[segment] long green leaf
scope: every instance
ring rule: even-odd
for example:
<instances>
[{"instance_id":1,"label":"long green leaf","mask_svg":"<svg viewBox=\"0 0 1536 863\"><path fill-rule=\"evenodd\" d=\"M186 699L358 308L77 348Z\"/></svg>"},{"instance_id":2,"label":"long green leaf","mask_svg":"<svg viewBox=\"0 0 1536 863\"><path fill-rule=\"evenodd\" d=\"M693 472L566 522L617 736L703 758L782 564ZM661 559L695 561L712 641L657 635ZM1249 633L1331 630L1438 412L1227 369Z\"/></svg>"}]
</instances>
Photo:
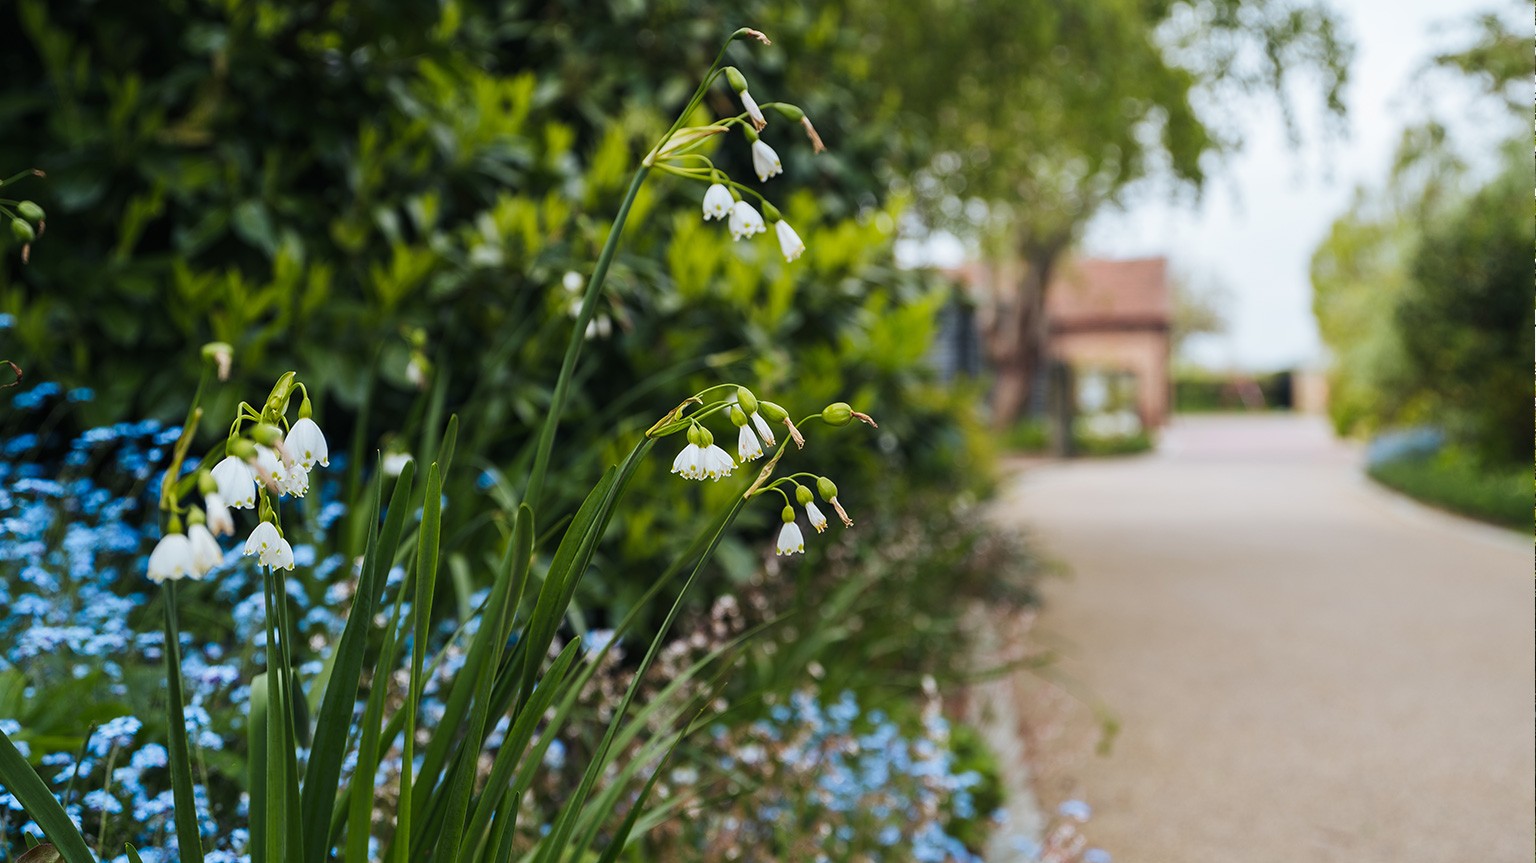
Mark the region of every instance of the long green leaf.
<instances>
[{"instance_id":1,"label":"long green leaf","mask_svg":"<svg viewBox=\"0 0 1536 863\"><path fill-rule=\"evenodd\" d=\"M637 670L576 790L566 801L548 835L550 842L541 845L541 851L536 859L544 863L552 861L569 840L575 825L576 814L583 807L598 776L608 763L610 747L625 714L680 609L690 587L708 563L728 527L744 507L746 499L738 497L730 512L705 549L651 643L647 653Z\"/></svg>"},{"instance_id":2,"label":"long green leaf","mask_svg":"<svg viewBox=\"0 0 1536 863\"><path fill-rule=\"evenodd\" d=\"M458 860L465 819L477 769L479 752L488 720L492 693L490 683L505 642L496 642L508 596L505 584L501 588L481 622L481 629L489 633L486 645L482 649L487 655L481 657L474 674L468 678L478 696L461 752L458 767L448 783L448 798L447 809L435 859ZM533 538L533 511L526 506L521 506L515 519L512 543L512 572L509 578L515 582L520 581L530 564Z\"/></svg>"},{"instance_id":3,"label":"long green leaf","mask_svg":"<svg viewBox=\"0 0 1536 863\"><path fill-rule=\"evenodd\" d=\"M643 165L637 168L610 230L583 295L583 301L567 342L567 347L550 404L539 432L533 466L524 501L537 511L541 503L543 488L555 437L565 405L577 360L585 341L585 329L592 319L601 289L618 246L631 207L640 190L649 171L649 166Z\"/></svg>"},{"instance_id":4,"label":"long green leaf","mask_svg":"<svg viewBox=\"0 0 1536 863\"><path fill-rule=\"evenodd\" d=\"M573 519L556 551L535 602L535 608L523 631L527 647L522 653L523 665L520 674L522 699L526 699L533 686L534 678L564 614L564 607L559 604L564 588L563 580L572 572L574 562L582 556L582 548L592 542L591 533L617 476L617 468L610 467L590 493Z\"/></svg>"},{"instance_id":5,"label":"long green leaf","mask_svg":"<svg viewBox=\"0 0 1536 863\"><path fill-rule=\"evenodd\" d=\"M29 817L36 822L50 842L55 845L68 863L95 863L95 859L79 829L33 768L21 754L4 731L0 729L0 784L15 797Z\"/></svg>"},{"instance_id":6,"label":"long green leaf","mask_svg":"<svg viewBox=\"0 0 1536 863\"><path fill-rule=\"evenodd\" d=\"M174 816L179 852L184 863L201 863L203 857L198 815L192 785L189 749L185 723L176 596L176 580L167 580L163 585L165 616L165 652L167 691L167 713L170 771L175 811Z\"/></svg>"},{"instance_id":7,"label":"long green leaf","mask_svg":"<svg viewBox=\"0 0 1536 863\"><path fill-rule=\"evenodd\" d=\"M345 862L363 863L367 860L375 794L375 781L381 743L381 726L388 689L389 674L394 656L402 604L396 601L380 652L380 663L375 669L372 686L364 712L357 762L349 787Z\"/></svg>"},{"instance_id":8,"label":"long green leaf","mask_svg":"<svg viewBox=\"0 0 1536 863\"><path fill-rule=\"evenodd\" d=\"M412 795L412 774L414 755L415 722L424 681L422 674L431 626L431 611L440 559L439 548L441 529L441 491L442 479L438 464L429 466L421 527L417 544L416 587L412 609L414 623L412 654L406 708L405 733L398 820L392 846L398 860L406 859L411 847Z\"/></svg>"},{"instance_id":9,"label":"long green leaf","mask_svg":"<svg viewBox=\"0 0 1536 863\"><path fill-rule=\"evenodd\" d=\"M517 600L509 594L509 587L521 577L525 578L531 551L517 539L517 532L526 528L531 533L532 515L531 510L524 516L522 506L514 524L514 536L508 547L491 593L481 611L483 616L459 675L464 679L478 679L483 668L495 669L507 640L499 620L511 616ZM429 743L416 784L415 797L417 801L413 817L419 820L427 817L427 806L433 799L429 792L437 783L455 741L462 740L461 746L479 747L481 739L469 739L451 733L434 736ZM473 696L483 691L474 686L454 685L449 694L439 727L456 730L464 725ZM510 603L514 606L510 611L506 606Z\"/></svg>"},{"instance_id":10,"label":"long green leaf","mask_svg":"<svg viewBox=\"0 0 1536 863\"><path fill-rule=\"evenodd\" d=\"M388 512L390 518L382 537L377 526L383 499L383 483L377 485L360 580L353 605L335 653L335 661L318 717L314 741L303 787L303 816L306 841L303 858L311 863L325 863L328 849L328 828L335 802L335 789L346 752L346 742L351 723L374 609L397 549L415 465L407 463L396 482Z\"/></svg>"},{"instance_id":11,"label":"long green leaf","mask_svg":"<svg viewBox=\"0 0 1536 863\"><path fill-rule=\"evenodd\" d=\"M513 774L544 714L557 695L571 691L562 685L571 666L580 654L580 643L573 641L559 655L510 728L495 758L483 793L477 804L466 834L471 844L475 844L486 829ZM578 691L590 675L580 675L574 691Z\"/></svg>"},{"instance_id":12,"label":"long green leaf","mask_svg":"<svg viewBox=\"0 0 1536 863\"><path fill-rule=\"evenodd\" d=\"M267 672L255 674L251 680L247 724L247 790L250 799L248 820L251 860L255 863L264 863L267 859L266 853L269 824L267 813L268 762L267 757L269 723Z\"/></svg>"}]
</instances>

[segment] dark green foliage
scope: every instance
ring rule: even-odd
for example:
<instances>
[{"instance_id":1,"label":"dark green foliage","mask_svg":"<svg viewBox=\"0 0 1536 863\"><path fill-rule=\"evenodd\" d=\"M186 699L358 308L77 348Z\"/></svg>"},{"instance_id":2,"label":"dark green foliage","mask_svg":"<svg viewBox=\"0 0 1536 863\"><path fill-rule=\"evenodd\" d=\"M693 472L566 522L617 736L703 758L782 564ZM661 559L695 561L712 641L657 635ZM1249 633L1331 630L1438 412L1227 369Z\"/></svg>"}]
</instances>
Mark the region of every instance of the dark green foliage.
<instances>
[{"instance_id":1,"label":"dark green foliage","mask_svg":"<svg viewBox=\"0 0 1536 863\"><path fill-rule=\"evenodd\" d=\"M1411 264L1412 281L1394 311L1411 369L1426 388L1435 392L1440 420L1484 458L1500 464L1530 463L1533 446L1531 418L1532 378L1530 325L1533 313L1533 251L1536 247L1536 228L1531 209L1532 178L1529 157L1523 157L1495 180L1476 192L1450 221L1429 227Z\"/></svg>"}]
</instances>

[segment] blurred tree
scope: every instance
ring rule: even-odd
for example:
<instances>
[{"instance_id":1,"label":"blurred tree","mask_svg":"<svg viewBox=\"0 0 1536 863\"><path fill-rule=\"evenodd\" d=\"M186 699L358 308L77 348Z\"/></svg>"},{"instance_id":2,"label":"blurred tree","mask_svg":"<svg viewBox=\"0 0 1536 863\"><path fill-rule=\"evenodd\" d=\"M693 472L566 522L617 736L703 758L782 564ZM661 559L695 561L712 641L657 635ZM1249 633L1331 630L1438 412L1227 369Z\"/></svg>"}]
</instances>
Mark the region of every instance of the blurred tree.
<instances>
[{"instance_id":1,"label":"blurred tree","mask_svg":"<svg viewBox=\"0 0 1536 863\"><path fill-rule=\"evenodd\" d=\"M1529 158L1528 95L1515 96L1535 72L1530 35L1515 35L1500 15L1484 15L1471 19L1475 32L1470 48L1437 56L1431 66L1471 77L1509 108L1511 140L1504 145L1503 168L1494 178L1477 181L1478 171L1455 147L1445 125L1431 118L1405 130L1386 184L1380 191L1359 190L1350 211L1338 220L1312 260L1314 308L1323 338L1334 354L1330 380L1330 411L1340 432L1371 432L1390 425L1431 422L1444 427L1486 462L1520 461L1529 456L1533 439L1528 421L1529 345L1524 329L1532 315L1532 249L1536 242L1527 197L1536 181Z\"/></svg>"},{"instance_id":2,"label":"blurred tree","mask_svg":"<svg viewBox=\"0 0 1536 863\"><path fill-rule=\"evenodd\" d=\"M913 181L926 223L977 239L995 255L1023 261L1019 284L995 285L988 345L997 374L993 420L1006 427L1023 408L1039 364L1043 341L1045 291L1055 265L1094 214L1148 174L1161 173L1198 190L1206 176L1206 158L1233 146L1247 97L1264 91L1283 99L1292 78L1301 71L1319 76L1327 108L1338 116L1350 50L1327 3L1284 0L1087 0L1066 4L1034 0L990 0L961 4L942 2L891 5L863 0L880 67L894 77L905 111L921 120L936 153ZM942 67L912 61L919 56L942 56Z\"/></svg>"},{"instance_id":3,"label":"blurred tree","mask_svg":"<svg viewBox=\"0 0 1536 863\"><path fill-rule=\"evenodd\" d=\"M1411 262L1411 281L1396 305L1394 322L1405 347L1408 364L1424 391L1432 393L1442 421L1479 455L1492 463L1511 465L1527 461L1532 454L1530 321L1534 312L1532 251L1536 246L1536 226L1531 217L1530 191L1536 181L1527 151L1512 148L1506 171L1468 198L1453 218L1428 229Z\"/></svg>"}]
</instances>

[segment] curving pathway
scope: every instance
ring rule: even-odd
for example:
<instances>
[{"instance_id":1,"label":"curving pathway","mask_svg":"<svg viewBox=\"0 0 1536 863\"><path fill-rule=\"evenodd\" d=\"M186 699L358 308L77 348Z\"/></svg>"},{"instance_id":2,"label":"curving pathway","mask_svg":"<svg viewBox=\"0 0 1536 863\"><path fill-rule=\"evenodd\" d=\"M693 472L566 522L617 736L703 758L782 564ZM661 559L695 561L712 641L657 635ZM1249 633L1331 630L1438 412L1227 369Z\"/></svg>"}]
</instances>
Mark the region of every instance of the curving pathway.
<instances>
[{"instance_id":1,"label":"curving pathway","mask_svg":"<svg viewBox=\"0 0 1536 863\"><path fill-rule=\"evenodd\" d=\"M1066 577L1049 579L1035 638L1060 654L1053 684L1037 680L1024 723L1038 747L1036 788L1048 805L1078 795L1095 806L1087 835L1120 863L1218 863L1531 861L1533 849L1533 664L1533 556L1530 538L1431 511L1379 490L1362 477L1354 451L1334 441L1314 417L1266 416L1182 419L1167 432L1156 456L1032 467L1012 480L997 517L1028 532L1045 555L1063 563ZM1095 701L1120 724L1108 755L1096 754Z\"/></svg>"}]
</instances>

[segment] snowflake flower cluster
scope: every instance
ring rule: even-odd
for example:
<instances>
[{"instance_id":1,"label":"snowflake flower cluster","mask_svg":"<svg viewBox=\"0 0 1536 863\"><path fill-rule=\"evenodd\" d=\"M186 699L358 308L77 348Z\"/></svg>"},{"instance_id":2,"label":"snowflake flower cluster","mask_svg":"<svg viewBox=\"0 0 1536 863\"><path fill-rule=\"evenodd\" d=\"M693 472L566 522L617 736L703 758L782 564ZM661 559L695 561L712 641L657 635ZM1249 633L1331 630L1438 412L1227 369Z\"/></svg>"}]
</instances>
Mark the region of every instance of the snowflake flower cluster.
<instances>
[{"instance_id":1,"label":"snowflake flower cluster","mask_svg":"<svg viewBox=\"0 0 1536 863\"><path fill-rule=\"evenodd\" d=\"M764 457L764 448L779 445L771 424L783 423L789 436L801 449L806 445L804 436L783 407L771 401L758 399L748 387L726 384L704 390L687 400L651 429L652 438L685 430L688 443L674 459L670 472L691 480L718 480L730 476L737 467ZM809 524L819 534L827 530L828 520L816 502L817 494L839 517L846 528L854 523L839 500L837 486L829 477L800 473L767 482L783 451L780 447L746 496L776 491L783 497L782 523L774 549L779 556L805 552L805 537L797 522L796 505L803 507ZM714 435L701 421L724 410L737 430L736 458L715 443ZM855 418L874 427L875 420L839 401L810 416L832 427L846 426ZM720 387L732 390L728 398L706 403L702 396ZM696 403L703 407L684 417L686 409ZM798 482L801 477L809 480L816 490Z\"/></svg>"},{"instance_id":2,"label":"snowflake flower cluster","mask_svg":"<svg viewBox=\"0 0 1536 863\"><path fill-rule=\"evenodd\" d=\"M168 481L171 526L151 554L147 567L148 578L158 583L185 578L200 579L223 560L223 553L215 537L234 534L235 526L230 509L257 508L261 519L243 546L243 554L256 556L263 567L291 570L296 566L293 548L280 529L271 498L302 497L309 491L311 469L329 465L329 449L324 434L313 419L310 398L291 373L281 378L260 412L244 402L226 441L224 458L197 476L197 489L203 493L203 508L189 507L186 532L180 529L181 510L175 486ZM303 393L298 419L290 424L285 415L293 393Z\"/></svg>"},{"instance_id":3,"label":"snowflake flower cluster","mask_svg":"<svg viewBox=\"0 0 1536 863\"><path fill-rule=\"evenodd\" d=\"M742 105L744 113L709 124L674 129L646 159L646 163L671 174L708 184L702 200L702 219L725 221L734 241L764 233L771 222L782 254L788 262L796 261L806 249L804 242L775 206L757 191L733 180L698 149L713 136L740 129L747 142L754 172L761 184L785 171L779 154L759 135L769 126L764 107L801 126L816 153L824 152L826 146L801 107L784 102L757 103L742 72L732 65L710 72L705 88L723 75ZM743 29L733 36L771 44L767 37L755 30ZM757 198L761 211L742 196Z\"/></svg>"}]
</instances>

